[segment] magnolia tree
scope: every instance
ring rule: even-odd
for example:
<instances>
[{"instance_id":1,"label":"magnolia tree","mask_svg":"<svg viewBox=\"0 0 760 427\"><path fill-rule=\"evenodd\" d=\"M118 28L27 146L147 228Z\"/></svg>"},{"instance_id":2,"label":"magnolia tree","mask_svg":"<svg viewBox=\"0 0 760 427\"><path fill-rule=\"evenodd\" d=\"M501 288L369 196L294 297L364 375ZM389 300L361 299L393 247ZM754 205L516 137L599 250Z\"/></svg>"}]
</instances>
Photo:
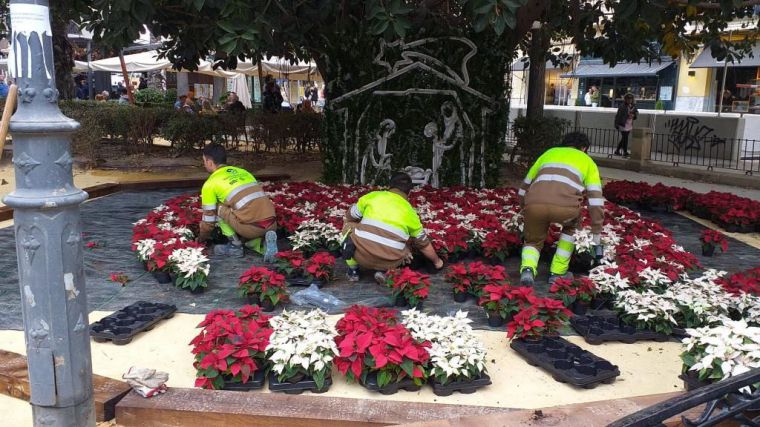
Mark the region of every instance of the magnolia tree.
<instances>
[{"instance_id":1,"label":"magnolia tree","mask_svg":"<svg viewBox=\"0 0 760 427\"><path fill-rule=\"evenodd\" d=\"M118 48L129 44L146 28L166 39L161 52L178 67L194 69L201 58L213 57L221 67L234 68L240 59L276 55L292 60L313 58L326 82L327 109L324 142L325 177L331 181L384 183L391 171L411 166L419 179L435 184L496 185L507 118L509 87L505 76L520 44L523 49L546 53L550 39L569 39L583 54L600 56L611 63L621 60L647 60L664 55L692 54L700 44L709 44L717 58L733 59L749 51L756 29L745 40L723 41L719 36L729 22L743 17L758 21L753 9L760 1L640 0L324 0L302 1L280 0L221 0L136 1L93 0L81 17L101 45Z\"/></svg>"}]
</instances>

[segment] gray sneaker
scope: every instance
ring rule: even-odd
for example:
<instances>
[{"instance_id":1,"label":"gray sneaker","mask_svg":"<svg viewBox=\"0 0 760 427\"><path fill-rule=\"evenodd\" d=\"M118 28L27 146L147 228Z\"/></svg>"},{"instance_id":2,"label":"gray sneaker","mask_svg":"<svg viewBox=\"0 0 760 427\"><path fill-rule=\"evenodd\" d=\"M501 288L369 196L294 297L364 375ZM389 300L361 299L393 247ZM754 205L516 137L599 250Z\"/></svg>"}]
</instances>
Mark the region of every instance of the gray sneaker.
<instances>
[{"instance_id":1,"label":"gray sneaker","mask_svg":"<svg viewBox=\"0 0 760 427\"><path fill-rule=\"evenodd\" d=\"M243 245L234 245L228 242L227 244L214 245L213 251L214 255L225 256L227 257L242 258L244 255Z\"/></svg>"},{"instance_id":2,"label":"gray sneaker","mask_svg":"<svg viewBox=\"0 0 760 427\"><path fill-rule=\"evenodd\" d=\"M386 284L386 274L380 271L376 271L374 275L374 278L376 282L380 285L385 286Z\"/></svg>"},{"instance_id":3,"label":"gray sneaker","mask_svg":"<svg viewBox=\"0 0 760 427\"><path fill-rule=\"evenodd\" d=\"M530 287L534 286L535 281L534 276L533 270L531 268L527 268L521 272L520 283L522 286L526 286Z\"/></svg>"},{"instance_id":4,"label":"gray sneaker","mask_svg":"<svg viewBox=\"0 0 760 427\"><path fill-rule=\"evenodd\" d=\"M358 282L360 278L359 272L359 268L349 268L347 271L347 278L349 282Z\"/></svg>"},{"instance_id":5,"label":"gray sneaker","mask_svg":"<svg viewBox=\"0 0 760 427\"><path fill-rule=\"evenodd\" d=\"M267 231L265 238L265 245L264 262L269 263L275 262L274 261L275 256L278 251L277 242L277 236L275 231Z\"/></svg>"}]
</instances>

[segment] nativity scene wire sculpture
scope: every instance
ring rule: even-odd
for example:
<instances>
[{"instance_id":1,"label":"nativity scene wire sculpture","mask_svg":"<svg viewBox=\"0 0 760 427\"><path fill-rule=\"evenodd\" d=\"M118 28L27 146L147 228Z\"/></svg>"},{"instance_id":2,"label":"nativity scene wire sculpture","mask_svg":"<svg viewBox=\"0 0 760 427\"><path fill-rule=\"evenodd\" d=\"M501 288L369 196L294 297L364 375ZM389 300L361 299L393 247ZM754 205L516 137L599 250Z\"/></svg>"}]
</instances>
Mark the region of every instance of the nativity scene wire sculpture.
<instances>
[{"instance_id":1,"label":"nativity scene wire sculpture","mask_svg":"<svg viewBox=\"0 0 760 427\"><path fill-rule=\"evenodd\" d=\"M392 172L408 168L428 172L430 184L435 187L454 184L484 186L487 167L485 158L486 134L489 117L496 112L497 103L494 99L470 87L468 63L477 52L477 47L470 40L460 37L425 38L408 43L401 41L390 43L380 40L380 52L373 62L387 70L387 75L331 101L326 108L339 117L337 130L334 134L340 135L340 156L342 181L347 183L386 184Z\"/></svg>"}]
</instances>

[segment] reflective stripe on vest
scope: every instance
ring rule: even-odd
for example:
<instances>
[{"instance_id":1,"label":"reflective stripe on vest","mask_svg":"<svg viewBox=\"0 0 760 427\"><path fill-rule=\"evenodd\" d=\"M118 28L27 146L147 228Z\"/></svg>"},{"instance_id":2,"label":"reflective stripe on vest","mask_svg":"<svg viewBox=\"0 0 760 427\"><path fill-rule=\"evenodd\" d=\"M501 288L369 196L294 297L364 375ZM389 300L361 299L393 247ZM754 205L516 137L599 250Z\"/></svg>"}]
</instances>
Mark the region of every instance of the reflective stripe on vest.
<instances>
[{"instance_id":1,"label":"reflective stripe on vest","mask_svg":"<svg viewBox=\"0 0 760 427\"><path fill-rule=\"evenodd\" d=\"M227 196L225 200L225 202L229 203L234 197L242 191L249 188L260 185L257 181L252 183L245 184L237 187L232 190L231 191Z\"/></svg>"},{"instance_id":2,"label":"reflective stripe on vest","mask_svg":"<svg viewBox=\"0 0 760 427\"><path fill-rule=\"evenodd\" d=\"M380 228L393 234L404 240L408 240L410 236L402 230L396 227L374 219L365 218L361 220L361 224L369 225Z\"/></svg>"},{"instance_id":3,"label":"reflective stripe on vest","mask_svg":"<svg viewBox=\"0 0 760 427\"><path fill-rule=\"evenodd\" d=\"M239 210L243 208L245 206L250 202L259 198L267 196L264 192L260 191L259 192L255 192L245 196L242 198L234 205L234 209Z\"/></svg>"},{"instance_id":4,"label":"reflective stripe on vest","mask_svg":"<svg viewBox=\"0 0 760 427\"><path fill-rule=\"evenodd\" d=\"M391 248L399 250L403 250L406 248L406 244L404 242L400 242L380 236L376 234L358 229L354 230L354 234L358 237L378 243Z\"/></svg>"}]
</instances>

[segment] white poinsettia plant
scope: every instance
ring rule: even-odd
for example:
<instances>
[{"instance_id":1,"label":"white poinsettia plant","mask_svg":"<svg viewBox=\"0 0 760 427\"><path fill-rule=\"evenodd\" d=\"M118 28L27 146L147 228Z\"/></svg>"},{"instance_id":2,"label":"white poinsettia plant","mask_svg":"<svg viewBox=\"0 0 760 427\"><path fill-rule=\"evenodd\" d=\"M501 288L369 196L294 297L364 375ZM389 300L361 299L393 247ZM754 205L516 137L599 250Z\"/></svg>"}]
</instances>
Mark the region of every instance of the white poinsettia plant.
<instances>
[{"instance_id":1,"label":"white poinsettia plant","mask_svg":"<svg viewBox=\"0 0 760 427\"><path fill-rule=\"evenodd\" d=\"M200 288L205 288L207 285L207 277L210 270L209 259L203 252L203 248L191 247L175 249L170 256L169 259L172 271L178 276L175 283L177 287L193 290Z\"/></svg>"},{"instance_id":2,"label":"white poinsettia plant","mask_svg":"<svg viewBox=\"0 0 760 427\"><path fill-rule=\"evenodd\" d=\"M745 320L734 321L725 318L721 325L713 327L706 327L685 330L689 336L682 341L686 349L681 355L684 365L684 372L696 372L700 380L711 382L717 381L741 374L755 368L760 368L760 327L749 326Z\"/></svg>"},{"instance_id":3,"label":"white poinsettia plant","mask_svg":"<svg viewBox=\"0 0 760 427\"><path fill-rule=\"evenodd\" d=\"M444 384L460 380L477 379L486 371L485 362L487 354L484 345L475 334L470 325L471 321L467 316L467 312L458 311L454 316L443 317L435 315L429 315L413 309L402 312L402 322L417 341L429 341L432 346L428 349L432 370L432 374L437 382Z\"/></svg>"},{"instance_id":4,"label":"white poinsettia plant","mask_svg":"<svg viewBox=\"0 0 760 427\"><path fill-rule=\"evenodd\" d=\"M638 293L636 290L625 290L621 291L616 294L614 304L616 309L621 312L621 319L626 323L634 326L639 329L645 329L666 334L672 333L673 328L679 325L675 317L679 312L679 308L671 298L666 297L648 289Z\"/></svg>"},{"instance_id":5,"label":"white poinsettia plant","mask_svg":"<svg viewBox=\"0 0 760 427\"><path fill-rule=\"evenodd\" d=\"M342 236L340 230L330 223L326 223L315 219L311 219L301 223L293 234L288 237L292 245L293 250L298 250L308 252L312 252L316 251L320 248L327 248L331 250L339 248Z\"/></svg>"},{"instance_id":6,"label":"white poinsettia plant","mask_svg":"<svg viewBox=\"0 0 760 427\"><path fill-rule=\"evenodd\" d=\"M287 381L301 374L312 378L315 382L318 389L322 389L332 369L332 360L338 352L334 339L337 334L335 328L327 322L326 312L316 309L311 311L290 311L284 310L280 315L270 318L269 323L273 330L267 349L268 358L273 365L272 370L281 382Z\"/></svg>"},{"instance_id":7,"label":"white poinsettia plant","mask_svg":"<svg viewBox=\"0 0 760 427\"><path fill-rule=\"evenodd\" d=\"M138 258L141 261L147 261L154 252L157 241L153 239L143 239L138 241L137 241L135 245Z\"/></svg>"}]
</instances>

